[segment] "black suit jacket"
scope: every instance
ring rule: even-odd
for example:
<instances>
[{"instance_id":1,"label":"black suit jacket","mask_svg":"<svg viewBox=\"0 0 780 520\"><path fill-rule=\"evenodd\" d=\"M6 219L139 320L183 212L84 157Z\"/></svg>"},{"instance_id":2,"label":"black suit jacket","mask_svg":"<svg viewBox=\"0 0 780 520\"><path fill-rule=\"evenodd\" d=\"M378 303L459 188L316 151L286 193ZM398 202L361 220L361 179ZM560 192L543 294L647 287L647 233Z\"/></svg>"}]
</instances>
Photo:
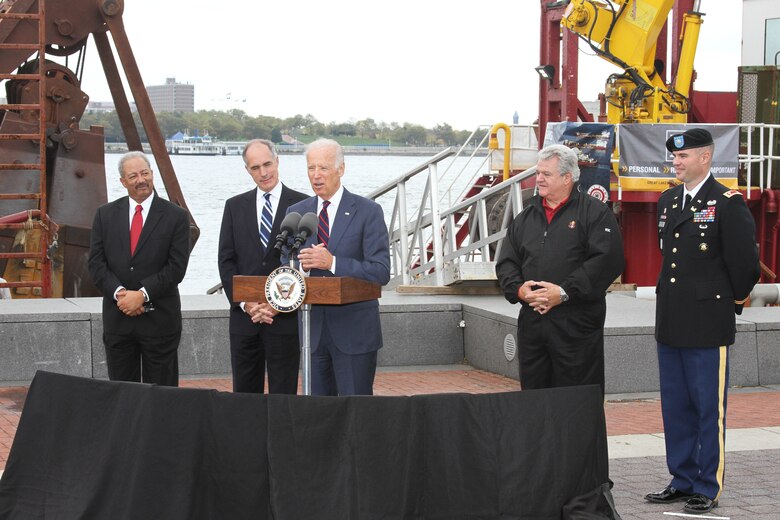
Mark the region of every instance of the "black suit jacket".
<instances>
[{"instance_id":1,"label":"black suit jacket","mask_svg":"<svg viewBox=\"0 0 780 520\"><path fill-rule=\"evenodd\" d=\"M269 274L280 265L279 255L273 249L275 237L279 234L281 222L284 218L288 207L307 198L305 194L295 191L283 185L271 232L271 241L268 248L264 251L261 244L257 216L257 198L258 192L256 188L226 200L220 233L218 252L218 264L220 276L226 296L231 304L230 321L230 330L231 334L254 335L260 330L261 325L252 323L250 318L240 307L238 303L233 303L233 275L261 276ZM297 323L295 313L279 313L269 327L269 332L277 334L297 334Z\"/></svg>"},{"instance_id":2,"label":"black suit jacket","mask_svg":"<svg viewBox=\"0 0 780 520\"><path fill-rule=\"evenodd\" d=\"M755 239L755 223L741 193L727 188L710 175L687 208L681 211L683 200L683 184L670 189L661 194L658 205L658 229L663 262L656 289L656 340L672 347L715 347L733 344L735 339L735 311L741 313L742 305L734 302L747 298L760 275L758 249Z\"/></svg>"},{"instance_id":3,"label":"black suit jacket","mask_svg":"<svg viewBox=\"0 0 780 520\"><path fill-rule=\"evenodd\" d=\"M103 295L103 325L106 332L117 334L135 333L144 335L161 334L172 334L181 330L181 306L178 287L186 272L190 251L189 219L186 210L159 197L156 192L134 253L130 256L129 219L129 197L125 196L98 208L92 225L89 269L93 282ZM128 317L118 309L113 294L120 285L129 290L145 289L154 309L135 317Z\"/></svg>"}]
</instances>

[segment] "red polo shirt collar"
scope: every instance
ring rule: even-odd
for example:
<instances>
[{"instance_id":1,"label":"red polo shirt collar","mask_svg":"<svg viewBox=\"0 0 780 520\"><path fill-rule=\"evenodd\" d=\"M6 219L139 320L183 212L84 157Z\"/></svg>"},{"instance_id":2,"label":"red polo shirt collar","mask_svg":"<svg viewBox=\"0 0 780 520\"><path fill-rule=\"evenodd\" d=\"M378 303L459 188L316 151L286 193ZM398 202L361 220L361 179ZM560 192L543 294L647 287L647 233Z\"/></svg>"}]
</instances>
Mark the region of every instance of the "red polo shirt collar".
<instances>
[{"instance_id":1,"label":"red polo shirt collar","mask_svg":"<svg viewBox=\"0 0 780 520\"><path fill-rule=\"evenodd\" d=\"M563 200L554 208L552 208L547 204L546 199L542 198L542 203L548 223L550 224L556 213L560 211L569 199L569 197Z\"/></svg>"}]
</instances>

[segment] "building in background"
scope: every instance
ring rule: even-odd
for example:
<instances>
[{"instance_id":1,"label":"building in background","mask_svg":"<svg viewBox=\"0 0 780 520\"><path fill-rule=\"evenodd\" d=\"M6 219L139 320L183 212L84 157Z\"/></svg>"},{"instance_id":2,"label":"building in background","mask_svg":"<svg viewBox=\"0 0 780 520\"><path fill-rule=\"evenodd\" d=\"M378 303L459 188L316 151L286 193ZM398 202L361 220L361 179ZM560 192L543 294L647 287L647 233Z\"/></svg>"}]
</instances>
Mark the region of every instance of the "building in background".
<instances>
[{"instance_id":1,"label":"building in background","mask_svg":"<svg viewBox=\"0 0 780 520\"><path fill-rule=\"evenodd\" d=\"M743 5L742 34L742 66L771 66L780 65L780 5L774 0L744 0Z\"/></svg>"},{"instance_id":2,"label":"building in background","mask_svg":"<svg viewBox=\"0 0 780 520\"><path fill-rule=\"evenodd\" d=\"M188 84L177 83L175 78L166 78L165 85L154 85L146 87L151 103L155 112L172 112L176 111L185 112L194 112L194 85Z\"/></svg>"}]
</instances>

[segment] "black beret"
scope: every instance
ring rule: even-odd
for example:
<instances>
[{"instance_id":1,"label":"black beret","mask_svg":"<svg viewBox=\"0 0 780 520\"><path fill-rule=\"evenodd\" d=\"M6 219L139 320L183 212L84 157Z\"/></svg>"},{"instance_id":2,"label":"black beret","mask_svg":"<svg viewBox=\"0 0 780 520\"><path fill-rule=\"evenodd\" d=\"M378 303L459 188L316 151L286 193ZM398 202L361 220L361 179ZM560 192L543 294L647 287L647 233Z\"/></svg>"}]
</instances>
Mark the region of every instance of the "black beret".
<instances>
[{"instance_id":1,"label":"black beret","mask_svg":"<svg viewBox=\"0 0 780 520\"><path fill-rule=\"evenodd\" d=\"M679 151L694 148L704 147L713 144L713 139L711 133L705 129L693 128L682 133L673 135L666 141L666 148L671 152Z\"/></svg>"}]
</instances>

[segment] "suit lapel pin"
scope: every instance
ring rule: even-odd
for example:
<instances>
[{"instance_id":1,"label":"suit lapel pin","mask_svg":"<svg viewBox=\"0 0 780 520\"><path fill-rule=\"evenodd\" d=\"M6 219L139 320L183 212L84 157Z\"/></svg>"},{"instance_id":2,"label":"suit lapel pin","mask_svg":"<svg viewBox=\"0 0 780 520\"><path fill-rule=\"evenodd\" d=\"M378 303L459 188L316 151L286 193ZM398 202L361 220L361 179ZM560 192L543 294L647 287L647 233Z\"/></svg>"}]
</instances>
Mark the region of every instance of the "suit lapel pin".
<instances>
[{"instance_id":1,"label":"suit lapel pin","mask_svg":"<svg viewBox=\"0 0 780 520\"><path fill-rule=\"evenodd\" d=\"M706 243L702 243L699 245L699 249L703 252L706 252L708 249L708 247Z\"/></svg>"},{"instance_id":2,"label":"suit lapel pin","mask_svg":"<svg viewBox=\"0 0 780 520\"><path fill-rule=\"evenodd\" d=\"M716 204L716 200L708 200L707 203L708 206L714 205Z\"/></svg>"},{"instance_id":3,"label":"suit lapel pin","mask_svg":"<svg viewBox=\"0 0 780 520\"><path fill-rule=\"evenodd\" d=\"M676 203L672 205L672 209L676 209L678 207L678 203L677 205Z\"/></svg>"},{"instance_id":4,"label":"suit lapel pin","mask_svg":"<svg viewBox=\"0 0 780 520\"><path fill-rule=\"evenodd\" d=\"M349 216L351 214L349 212L345 212L344 214L345 216Z\"/></svg>"}]
</instances>

